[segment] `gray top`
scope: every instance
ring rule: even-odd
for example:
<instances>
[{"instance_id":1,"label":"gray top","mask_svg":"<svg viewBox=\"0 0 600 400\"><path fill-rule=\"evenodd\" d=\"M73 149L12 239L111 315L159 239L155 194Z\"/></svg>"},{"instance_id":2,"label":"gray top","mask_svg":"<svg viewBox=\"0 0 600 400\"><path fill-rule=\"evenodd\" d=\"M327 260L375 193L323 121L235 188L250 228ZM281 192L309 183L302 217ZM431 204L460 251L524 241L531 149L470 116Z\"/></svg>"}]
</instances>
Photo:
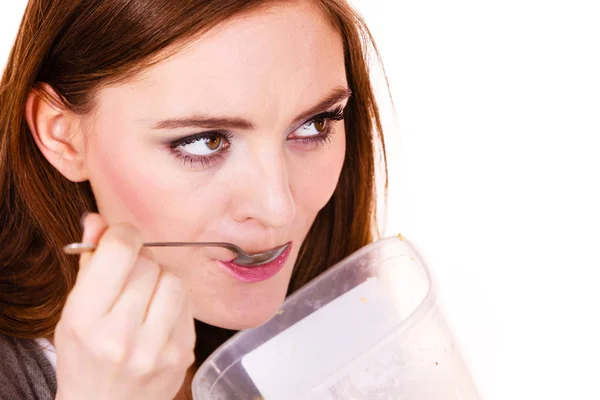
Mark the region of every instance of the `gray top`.
<instances>
[{"instance_id":1,"label":"gray top","mask_svg":"<svg viewBox=\"0 0 600 400\"><path fill-rule=\"evenodd\" d=\"M57 386L55 370L37 342L33 340L17 339L0 334L0 400L51 400L55 398Z\"/></svg>"}]
</instances>

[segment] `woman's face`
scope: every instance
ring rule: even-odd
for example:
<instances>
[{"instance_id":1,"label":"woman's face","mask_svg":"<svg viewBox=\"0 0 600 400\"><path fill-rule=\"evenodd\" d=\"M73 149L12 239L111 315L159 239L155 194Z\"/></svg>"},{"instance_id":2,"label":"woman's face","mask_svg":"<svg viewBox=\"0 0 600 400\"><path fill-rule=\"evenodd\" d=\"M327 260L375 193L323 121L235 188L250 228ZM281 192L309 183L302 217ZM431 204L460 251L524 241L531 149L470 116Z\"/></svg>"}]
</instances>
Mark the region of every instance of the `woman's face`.
<instances>
[{"instance_id":1,"label":"woman's face","mask_svg":"<svg viewBox=\"0 0 600 400\"><path fill-rule=\"evenodd\" d=\"M147 241L223 241L237 244L249 253L261 252L289 242L294 243L281 271L255 274L234 273L220 263L234 258L227 250L211 248L178 248L153 250L159 263L182 279L189 293L196 318L214 325L235 329L255 326L268 320L279 308L285 296L298 251L319 210L328 202L337 184L345 155L345 130L340 115L349 98L341 37L309 1L297 4L278 6L240 17L219 26L167 59L147 69L130 82L104 88L99 91L94 112L84 118L85 168L101 213L110 223L129 222L138 227Z\"/></svg>"}]
</instances>

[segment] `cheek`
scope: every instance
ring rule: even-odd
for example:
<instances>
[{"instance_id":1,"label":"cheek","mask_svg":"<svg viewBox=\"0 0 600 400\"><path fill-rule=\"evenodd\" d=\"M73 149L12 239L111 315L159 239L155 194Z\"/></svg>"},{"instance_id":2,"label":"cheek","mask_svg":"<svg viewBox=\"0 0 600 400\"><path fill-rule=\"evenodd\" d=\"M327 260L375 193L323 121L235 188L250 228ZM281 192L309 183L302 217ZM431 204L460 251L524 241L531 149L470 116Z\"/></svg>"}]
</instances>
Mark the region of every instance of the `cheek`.
<instances>
[{"instance_id":1,"label":"cheek","mask_svg":"<svg viewBox=\"0 0 600 400\"><path fill-rule=\"evenodd\" d=\"M99 211L103 214L109 223L128 219L127 211L145 214L153 207L149 204L156 199L153 195L156 191L151 182L147 182L147 174L143 173L144 167L140 165L139 154L131 143L127 143L127 139L121 136L118 146L111 146L111 142L116 143L117 138L111 141L112 132L120 132L119 127L102 126L97 128L91 135L88 145L88 151L86 161L89 173L89 179L93 189Z\"/></svg>"},{"instance_id":2,"label":"cheek","mask_svg":"<svg viewBox=\"0 0 600 400\"><path fill-rule=\"evenodd\" d=\"M94 184L94 193L97 200L99 210L110 223L127 221L134 223L143 230L143 224L151 225L156 216L156 210L168 210L168 199L163 198L161 187L149 180L145 174L135 169L126 169L130 166L126 163L122 164L115 163L111 165L107 164L93 180Z\"/></svg>"},{"instance_id":3,"label":"cheek","mask_svg":"<svg viewBox=\"0 0 600 400\"><path fill-rule=\"evenodd\" d=\"M331 141L323 147L319 147L313 152L298 160L294 163L291 181L292 189L298 207L306 212L312 214L308 217L314 217L319 210L324 207L331 197L336 189L344 160L346 147L345 134L342 124L339 131L331 137Z\"/></svg>"},{"instance_id":4,"label":"cheek","mask_svg":"<svg viewBox=\"0 0 600 400\"><path fill-rule=\"evenodd\" d=\"M87 162L90 180L99 210L109 223L128 221L134 223L143 231L154 231L159 225L163 230L165 218L184 219L184 210L188 206L182 203L184 199L190 199L189 193L182 193L183 186L174 181L168 168L165 168L164 158L158 157L156 151L146 148L127 133L126 127L106 125L97 126L91 134L88 144ZM112 143L120 143L114 147Z\"/></svg>"}]
</instances>

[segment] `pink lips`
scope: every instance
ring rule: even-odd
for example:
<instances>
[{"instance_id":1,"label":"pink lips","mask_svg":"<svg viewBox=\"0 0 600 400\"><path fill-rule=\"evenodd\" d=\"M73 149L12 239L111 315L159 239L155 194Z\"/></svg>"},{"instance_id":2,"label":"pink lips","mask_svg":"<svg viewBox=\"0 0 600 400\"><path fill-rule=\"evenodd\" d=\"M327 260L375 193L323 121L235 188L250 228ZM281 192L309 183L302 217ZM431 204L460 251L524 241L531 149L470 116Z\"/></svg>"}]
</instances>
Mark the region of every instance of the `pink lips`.
<instances>
[{"instance_id":1,"label":"pink lips","mask_svg":"<svg viewBox=\"0 0 600 400\"><path fill-rule=\"evenodd\" d=\"M239 280L246 283L257 283L271 278L274 276L283 268L292 248L292 244L290 244L284 252L277 258L271 262L251 267L240 266L232 262L219 261L222 266L234 277Z\"/></svg>"}]
</instances>

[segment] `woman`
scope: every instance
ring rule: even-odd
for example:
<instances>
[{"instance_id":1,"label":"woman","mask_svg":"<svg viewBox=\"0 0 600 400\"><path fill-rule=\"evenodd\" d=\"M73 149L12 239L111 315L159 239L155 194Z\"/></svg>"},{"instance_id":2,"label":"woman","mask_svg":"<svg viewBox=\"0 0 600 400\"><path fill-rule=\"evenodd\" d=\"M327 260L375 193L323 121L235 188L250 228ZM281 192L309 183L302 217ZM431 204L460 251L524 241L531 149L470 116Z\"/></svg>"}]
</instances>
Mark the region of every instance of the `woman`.
<instances>
[{"instance_id":1,"label":"woman","mask_svg":"<svg viewBox=\"0 0 600 400\"><path fill-rule=\"evenodd\" d=\"M375 152L383 143L380 120L369 79L365 45L371 41L367 28L344 0L261 1L253 0L97 0L93 2L66 0L30 0L3 78L0 96L0 324L0 398L71 399L160 399L189 397L189 380L200 363L234 331L263 324L277 312L285 296L373 239L376 233L375 204ZM219 248L143 248L143 241L222 241L235 243L251 254L292 242L276 266L253 273L231 264L232 254ZM77 258L63 254L63 245L80 241L98 245L95 251Z\"/></svg>"}]
</instances>

